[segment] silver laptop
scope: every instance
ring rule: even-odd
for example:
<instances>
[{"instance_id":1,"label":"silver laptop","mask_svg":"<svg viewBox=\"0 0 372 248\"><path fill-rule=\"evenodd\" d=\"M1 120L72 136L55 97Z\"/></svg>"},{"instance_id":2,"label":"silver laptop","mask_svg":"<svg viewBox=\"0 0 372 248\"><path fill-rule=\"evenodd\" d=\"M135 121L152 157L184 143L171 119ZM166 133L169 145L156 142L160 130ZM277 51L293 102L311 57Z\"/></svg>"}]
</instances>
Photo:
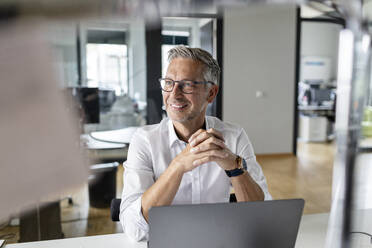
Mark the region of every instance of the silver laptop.
<instances>
[{"instance_id":1,"label":"silver laptop","mask_svg":"<svg viewBox=\"0 0 372 248\"><path fill-rule=\"evenodd\" d=\"M304 199L291 199L289 200L280 200L233 203L225 203L190 205L178 205L162 207L153 207L149 212L149 248L258 248L294 248L304 205Z\"/></svg>"}]
</instances>

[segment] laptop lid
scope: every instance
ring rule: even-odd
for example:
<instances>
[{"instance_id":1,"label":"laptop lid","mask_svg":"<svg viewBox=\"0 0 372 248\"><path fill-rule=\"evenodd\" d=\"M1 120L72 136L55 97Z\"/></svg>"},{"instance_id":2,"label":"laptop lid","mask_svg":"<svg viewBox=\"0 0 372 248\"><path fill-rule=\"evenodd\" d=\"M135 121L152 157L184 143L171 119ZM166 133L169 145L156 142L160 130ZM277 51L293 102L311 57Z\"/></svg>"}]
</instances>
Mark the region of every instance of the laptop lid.
<instances>
[{"instance_id":1,"label":"laptop lid","mask_svg":"<svg viewBox=\"0 0 372 248\"><path fill-rule=\"evenodd\" d=\"M249 202L208 204L192 205L177 205L151 208L149 212L149 248L226 248L245 248L249 247L254 248L291 248L295 246L300 221L304 205L304 199L292 199L288 200L281 200Z\"/></svg>"}]
</instances>

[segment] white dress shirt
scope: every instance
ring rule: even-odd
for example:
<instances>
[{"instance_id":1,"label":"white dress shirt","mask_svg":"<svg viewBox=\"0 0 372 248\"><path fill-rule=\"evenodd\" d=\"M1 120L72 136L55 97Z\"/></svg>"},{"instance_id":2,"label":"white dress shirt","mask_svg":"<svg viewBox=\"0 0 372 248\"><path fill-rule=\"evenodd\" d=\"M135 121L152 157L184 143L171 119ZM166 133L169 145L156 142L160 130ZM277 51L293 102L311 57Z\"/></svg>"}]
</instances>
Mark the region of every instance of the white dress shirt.
<instances>
[{"instance_id":1,"label":"white dress shirt","mask_svg":"<svg viewBox=\"0 0 372 248\"><path fill-rule=\"evenodd\" d=\"M160 176L167 168L171 162L187 145L184 141L180 140L176 134L172 122L169 118L165 118L158 124L145 126L138 129L131 140L128 152L127 160L124 164L124 173L123 182L124 184L120 209L120 221L126 234L136 240L148 240L148 235L149 227L141 212L141 201L142 195ZM230 180L223 169L214 162L208 162L184 174L178 190L172 204L195 204L206 203L229 202L229 198L231 189L231 184ZM271 199L267 186L266 181L261 168L256 161L252 146L244 130L236 125L224 122L214 117L206 116L206 129L213 128L222 133L227 147L230 151L246 160L247 164L247 171L264 192L265 200Z\"/></svg>"}]
</instances>

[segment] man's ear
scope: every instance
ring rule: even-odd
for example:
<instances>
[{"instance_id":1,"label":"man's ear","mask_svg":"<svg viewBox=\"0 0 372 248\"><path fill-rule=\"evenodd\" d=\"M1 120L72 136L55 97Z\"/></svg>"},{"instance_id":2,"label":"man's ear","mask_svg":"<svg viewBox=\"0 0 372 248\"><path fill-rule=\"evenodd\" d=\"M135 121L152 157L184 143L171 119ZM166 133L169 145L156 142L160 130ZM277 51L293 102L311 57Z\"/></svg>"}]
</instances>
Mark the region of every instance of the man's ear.
<instances>
[{"instance_id":1,"label":"man's ear","mask_svg":"<svg viewBox=\"0 0 372 248\"><path fill-rule=\"evenodd\" d=\"M217 96L219 89L220 88L216 85L212 85L209 89L208 95L207 99L208 103L212 103L216 96Z\"/></svg>"}]
</instances>

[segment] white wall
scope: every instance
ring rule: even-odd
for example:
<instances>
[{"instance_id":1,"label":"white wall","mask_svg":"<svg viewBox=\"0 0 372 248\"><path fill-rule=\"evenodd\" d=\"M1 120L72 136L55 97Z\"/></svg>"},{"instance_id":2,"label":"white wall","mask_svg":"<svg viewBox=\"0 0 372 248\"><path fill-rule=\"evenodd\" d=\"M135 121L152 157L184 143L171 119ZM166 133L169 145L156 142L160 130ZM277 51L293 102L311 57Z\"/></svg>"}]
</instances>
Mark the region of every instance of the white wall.
<instances>
[{"instance_id":1,"label":"white wall","mask_svg":"<svg viewBox=\"0 0 372 248\"><path fill-rule=\"evenodd\" d=\"M133 20L129 22L129 38L128 42L129 70L129 95L139 101L146 102L147 97L146 70L146 56L145 23L143 20Z\"/></svg>"},{"instance_id":2,"label":"white wall","mask_svg":"<svg viewBox=\"0 0 372 248\"><path fill-rule=\"evenodd\" d=\"M224 14L224 46L223 51L224 55L223 64L224 73L223 104L223 120L241 125L246 131L254 147L256 154L285 153L291 153L293 140L295 79L296 9L295 5L271 5L269 6L256 6L227 9ZM263 92L263 97L255 97L258 91Z\"/></svg>"},{"instance_id":3,"label":"white wall","mask_svg":"<svg viewBox=\"0 0 372 248\"><path fill-rule=\"evenodd\" d=\"M77 53L77 23L72 21L61 21L59 22L55 21L51 21L48 26L48 36L50 40L55 58L55 64L58 77L59 75L60 87L70 87L77 86L78 82L78 76Z\"/></svg>"},{"instance_id":4,"label":"white wall","mask_svg":"<svg viewBox=\"0 0 372 248\"><path fill-rule=\"evenodd\" d=\"M308 56L314 56L329 57L331 60L331 78L336 80L337 74L338 52L339 36L339 32L343 27L339 24L319 22L313 22L303 21L301 27L301 57Z\"/></svg>"}]
</instances>

